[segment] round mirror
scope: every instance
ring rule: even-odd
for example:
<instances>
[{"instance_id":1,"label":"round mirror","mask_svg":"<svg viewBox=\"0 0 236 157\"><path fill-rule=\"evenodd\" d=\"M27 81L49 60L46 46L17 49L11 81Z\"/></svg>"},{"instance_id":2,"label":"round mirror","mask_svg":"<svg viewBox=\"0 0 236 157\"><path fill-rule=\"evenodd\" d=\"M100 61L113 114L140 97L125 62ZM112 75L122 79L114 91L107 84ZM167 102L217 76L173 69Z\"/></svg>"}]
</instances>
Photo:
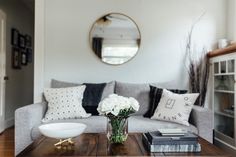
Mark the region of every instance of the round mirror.
<instances>
[{"instance_id":1,"label":"round mirror","mask_svg":"<svg viewBox=\"0 0 236 157\"><path fill-rule=\"evenodd\" d=\"M114 65L119 65L124 63L128 61L136 55L140 46L141 37L140 32L135 22L129 17L125 15L118 13L112 13L105 15L97 20L93 25L93 26L90 32L90 43L92 48L94 52L103 62Z\"/></svg>"}]
</instances>

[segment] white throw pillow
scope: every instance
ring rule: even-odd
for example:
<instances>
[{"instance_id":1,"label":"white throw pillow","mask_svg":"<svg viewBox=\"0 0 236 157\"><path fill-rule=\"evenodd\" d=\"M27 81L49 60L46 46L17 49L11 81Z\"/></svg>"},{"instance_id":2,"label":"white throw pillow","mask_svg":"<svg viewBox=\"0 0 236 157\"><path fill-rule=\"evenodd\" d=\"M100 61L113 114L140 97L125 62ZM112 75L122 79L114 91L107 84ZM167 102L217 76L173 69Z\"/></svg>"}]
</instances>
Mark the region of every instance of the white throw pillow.
<instances>
[{"instance_id":1,"label":"white throw pillow","mask_svg":"<svg viewBox=\"0 0 236 157\"><path fill-rule=\"evenodd\" d=\"M196 100L199 94L198 93L184 94L178 94L172 93L172 92L165 89L163 89L163 91L162 96L158 105L153 116L152 115L151 119L155 119L167 121L174 122L185 125L189 126L189 122L188 121L191 111Z\"/></svg>"},{"instance_id":2,"label":"white throw pillow","mask_svg":"<svg viewBox=\"0 0 236 157\"><path fill-rule=\"evenodd\" d=\"M91 116L91 114L87 114L82 105L83 94L86 87L87 86L82 85L82 86L63 88L48 88L44 89L44 95L45 97L48 102L48 109L45 116L42 121L43 122L47 122L55 120L71 119L80 118L86 118L90 116Z\"/></svg>"}]
</instances>

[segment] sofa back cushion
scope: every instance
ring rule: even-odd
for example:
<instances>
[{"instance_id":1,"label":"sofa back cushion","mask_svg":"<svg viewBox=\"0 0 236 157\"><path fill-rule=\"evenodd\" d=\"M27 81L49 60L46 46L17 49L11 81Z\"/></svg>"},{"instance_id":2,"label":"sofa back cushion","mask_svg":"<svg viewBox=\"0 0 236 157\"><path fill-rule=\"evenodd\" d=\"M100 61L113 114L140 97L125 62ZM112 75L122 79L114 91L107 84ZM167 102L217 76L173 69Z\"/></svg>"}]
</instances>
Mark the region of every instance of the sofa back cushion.
<instances>
[{"instance_id":1,"label":"sofa back cushion","mask_svg":"<svg viewBox=\"0 0 236 157\"><path fill-rule=\"evenodd\" d=\"M53 79L51 81L51 88L59 88L72 87L77 86L82 84L77 83L73 83L69 82L60 81ZM115 92L115 81L113 81L106 83L106 87L105 85L101 98L101 100L102 100Z\"/></svg>"},{"instance_id":2,"label":"sofa back cushion","mask_svg":"<svg viewBox=\"0 0 236 157\"><path fill-rule=\"evenodd\" d=\"M87 86L86 87L83 98L82 104L87 113L92 113L92 115L98 115L97 109L98 105L98 103L109 95L114 93L115 84L114 80L113 82L105 83L97 83L99 84L91 83L85 83L83 84ZM72 87L77 86L82 84L77 83L73 83L60 81L52 79L51 83L51 87L54 88L61 88Z\"/></svg>"},{"instance_id":3,"label":"sofa back cushion","mask_svg":"<svg viewBox=\"0 0 236 157\"><path fill-rule=\"evenodd\" d=\"M132 97L136 99L139 103L140 106L139 111L131 115L143 115L148 111L149 105L149 100L150 102L149 95L150 89L149 84L136 84L128 83L116 82L115 91L116 94L127 97Z\"/></svg>"},{"instance_id":4,"label":"sofa back cushion","mask_svg":"<svg viewBox=\"0 0 236 157\"><path fill-rule=\"evenodd\" d=\"M148 112L144 114L144 117L151 118L153 115L159 103L163 92L163 88L160 88L150 85L150 92L149 97L150 99L149 110L147 111ZM171 89L167 89L170 91L177 94L183 94L187 93L187 90Z\"/></svg>"}]
</instances>

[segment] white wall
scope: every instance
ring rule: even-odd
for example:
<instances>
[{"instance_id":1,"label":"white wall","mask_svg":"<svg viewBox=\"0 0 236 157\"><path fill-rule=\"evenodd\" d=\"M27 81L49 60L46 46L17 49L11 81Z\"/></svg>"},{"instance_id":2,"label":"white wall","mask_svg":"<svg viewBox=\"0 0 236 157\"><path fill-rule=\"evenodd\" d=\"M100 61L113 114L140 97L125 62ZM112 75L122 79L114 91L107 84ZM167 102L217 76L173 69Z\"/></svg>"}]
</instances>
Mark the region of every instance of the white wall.
<instances>
[{"instance_id":1,"label":"white wall","mask_svg":"<svg viewBox=\"0 0 236 157\"><path fill-rule=\"evenodd\" d=\"M227 0L227 12L228 16L227 21L227 38L230 40L232 40L236 42L236 0Z\"/></svg>"},{"instance_id":2,"label":"white wall","mask_svg":"<svg viewBox=\"0 0 236 157\"><path fill-rule=\"evenodd\" d=\"M184 61L185 57L184 50L187 34L193 22L205 11L205 15L194 29L194 39L196 48L202 49L203 44L210 50L218 39L226 36L226 0L125 0L127 1L116 0L45 0L45 11L39 15L35 17L45 14L43 19L36 19L44 23L45 27L40 30L43 35L35 40L43 40L45 45L44 50L44 59L41 59L35 72L40 71L45 79L43 81L44 87L48 87L52 78L66 81L77 82L104 82L114 80L137 83L142 82L171 82L177 88L186 88L187 84L187 75ZM139 27L142 36L141 47L136 57L126 64L119 66L113 66L102 63L93 53L89 44L89 33L94 21L103 15L111 12L120 12L132 17ZM37 82L35 93L42 93L42 87L38 87ZM37 53L42 57L42 50ZM37 99L39 95L34 98Z\"/></svg>"},{"instance_id":3,"label":"white wall","mask_svg":"<svg viewBox=\"0 0 236 157\"><path fill-rule=\"evenodd\" d=\"M12 121L14 117L14 110L22 106L27 105L33 102L33 73L34 67L32 63L27 65L28 66L23 66L21 70L15 70L11 68L11 55L12 51L11 40L11 28L13 27L18 29L21 33L30 34L33 39L34 25L34 15L21 1L17 0L5 0L0 2L0 8L6 13L7 17L7 36L6 59L6 73L9 79L6 83L6 94L5 111L6 109L5 116L6 122Z\"/></svg>"}]
</instances>

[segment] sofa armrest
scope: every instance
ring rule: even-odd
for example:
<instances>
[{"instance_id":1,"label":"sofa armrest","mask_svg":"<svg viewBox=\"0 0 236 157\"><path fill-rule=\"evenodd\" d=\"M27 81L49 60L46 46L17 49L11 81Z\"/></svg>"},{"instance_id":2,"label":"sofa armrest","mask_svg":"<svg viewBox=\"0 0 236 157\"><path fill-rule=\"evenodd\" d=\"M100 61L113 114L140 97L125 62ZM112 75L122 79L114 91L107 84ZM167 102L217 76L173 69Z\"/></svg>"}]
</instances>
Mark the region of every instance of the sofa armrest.
<instances>
[{"instance_id":1,"label":"sofa armrest","mask_svg":"<svg viewBox=\"0 0 236 157\"><path fill-rule=\"evenodd\" d=\"M32 138L31 137L31 130L35 125L39 125L45 113L46 109L46 103L42 102L44 103L39 103L26 106L19 108L15 111L15 155L19 154L20 152L33 142Z\"/></svg>"},{"instance_id":2,"label":"sofa armrest","mask_svg":"<svg viewBox=\"0 0 236 157\"><path fill-rule=\"evenodd\" d=\"M209 109L202 107L201 107L194 105L193 109L191 114L190 123L197 127L199 136L200 136L208 141L212 143L213 141L213 112Z\"/></svg>"}]
</instances>

